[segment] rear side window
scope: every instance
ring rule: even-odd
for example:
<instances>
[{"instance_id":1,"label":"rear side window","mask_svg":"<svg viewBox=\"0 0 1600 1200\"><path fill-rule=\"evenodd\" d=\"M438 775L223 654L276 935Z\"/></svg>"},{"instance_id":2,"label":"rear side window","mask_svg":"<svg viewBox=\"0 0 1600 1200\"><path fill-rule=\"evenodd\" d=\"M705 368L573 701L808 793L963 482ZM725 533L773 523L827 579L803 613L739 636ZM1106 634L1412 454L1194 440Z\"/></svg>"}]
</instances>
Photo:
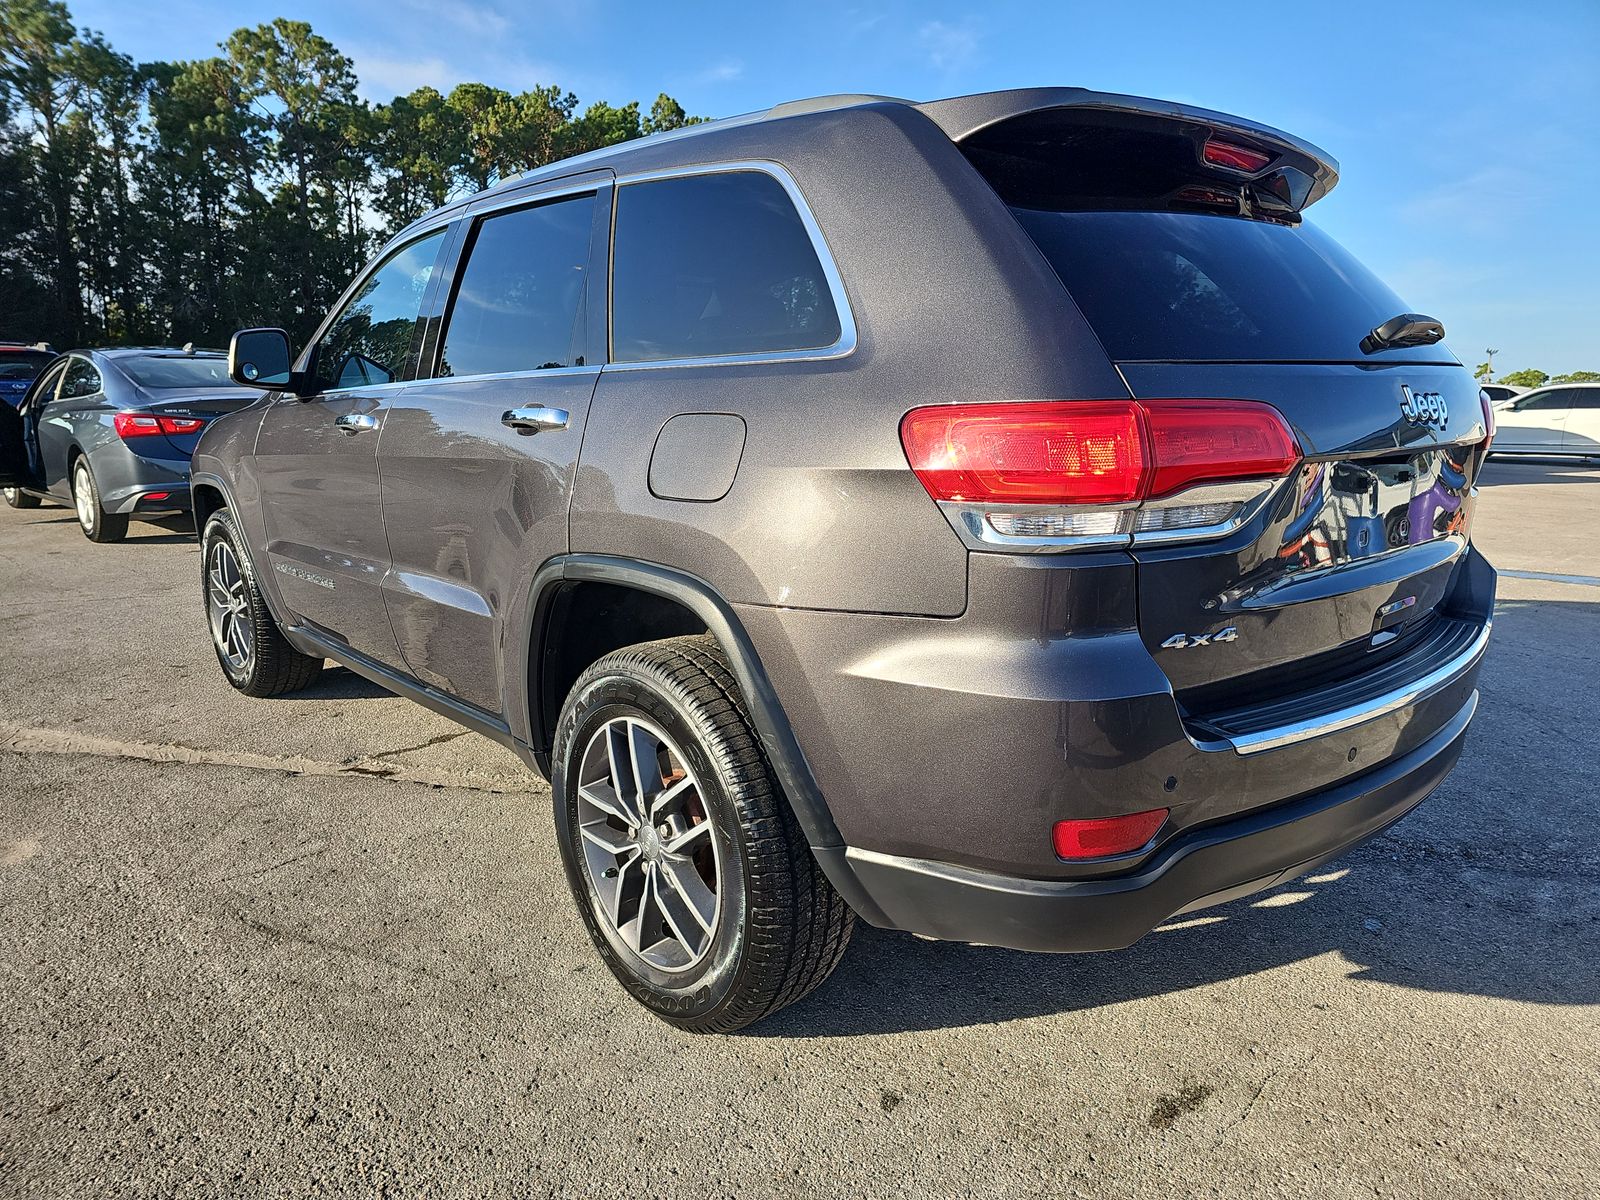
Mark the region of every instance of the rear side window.
<instances>
[{"instance_id":1,"label":"rear side window","mask_svg":"<svg viewBox=\"0 0 1600 1200\"><path fill-rule=\"evenodd\" d=\"M782 183L764 172L738 171L641 182L620 187L617 194L612 290L612 358L618 362L649 361L829 348L840 340L841 324L822 265L807 229Z\"/></svg>"},{"instance_id":2,"label":"rear side window","mask_svg":"<svg viewBox=\"0 0 1600 1200\"><path fill-rule=\"evenodd\" d=\"M438 375L457 376L549 369L583 364L584 306L595 198L592 194L487 217L479 223L459 280L446 326Z\"/></svg>"},{"instance_id":3,"label":"rear side window","mask_svg":"<svg viewBox=\"0 0 1600 1200\"><path fill-rule=\"evenodd\" d=\"M62 399L86 397L100 392L102 387L100 376L96 368L87 360L79 358L71 358L67 367L64 381L57 398Z\"/></svg>"},{"instance_id":4,"label":"rear side window","mask_svg":"<svg viewBox=\"0 0 1600 1200\"><path fill-rule=\"evenodd\" d=\"M1407 310L1400 298L1326 234L1302 222L1299 226L1201 213L1162 211L1044 211L1018 208L1013 212L1054 268L1114 361L1453 361L1441 346L1390 350L1364 356L1359 344L1370 329Z\"/></svg>"},{"instance_id":5,"label":"rear side window","mask_svg":"<svg viewBox=\"0 0 1600 1200\"><path fill-rule=\"evenodd\" d=\"M1574 389L1569 392L1571 399L1571 407L1586 410L1600 409L1600 388L1586 388L1582 389Z\"/></svg>"}]
</instances>

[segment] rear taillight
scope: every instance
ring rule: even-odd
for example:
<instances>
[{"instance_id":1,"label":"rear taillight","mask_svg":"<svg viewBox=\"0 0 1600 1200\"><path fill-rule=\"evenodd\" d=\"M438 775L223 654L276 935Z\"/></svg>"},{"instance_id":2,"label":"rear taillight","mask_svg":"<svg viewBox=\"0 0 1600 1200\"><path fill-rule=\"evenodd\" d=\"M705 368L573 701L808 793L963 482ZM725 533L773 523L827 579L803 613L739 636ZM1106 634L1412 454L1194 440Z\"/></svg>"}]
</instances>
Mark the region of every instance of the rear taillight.
<instances>
[{"instance_id":1,"label":"rear taillight","mask_svg":"<svg viewBox=\"0 0 1600 1200\"><path fill-rule=\"evenodd\" d=\"M964 534L997 548L1042 549L1126 543L1137 536L1159 541L1220 534L1293 469L1300 456L1294 437L1278 410L1259 402L1226 400L1110 400L953 405L915 409L902 420L901 437L910 465L932 497L950 514Z\"/></svg>"},{"instance_id":2,"label":"rear taillight","mask_svg":"<svg viewBox=\"0 0 1600 1200\"><path fill-rule=\"evenodd\" d=\"M164 434L177 435L189 435L199 432L205 424L204 419L175 417L141 413L116 413L113 418L113 423L118 436L125 440Z\"/></svg>"},{"instance_id":3,"label":"rear taillight","mask_svg":"<svg viewBox=\"0 0 1600 1200\"><path fill-rule=\"evenodd\" d=\"M1483 441L1483 447L1486 454L1489 449L1495 436L1497 425L1491 398L1486 391L1480 390L1479 397L1484 420L1485 435Z\"/></svg>"},{"instance_id":4,"label":"rear taillight","mask_svg":"<svg viewBox=\"0 0 1600 1200\"><path fill-rule=\"evenodd\" d=\"M1056 853L1061 859L1076 860L1097 858L1127 853L1143 848L1152 840L1166 820L1170 810L1164 808L1115 817L1057 821L1053 828L1053 842Z\"/></svg>"}]
</instances>

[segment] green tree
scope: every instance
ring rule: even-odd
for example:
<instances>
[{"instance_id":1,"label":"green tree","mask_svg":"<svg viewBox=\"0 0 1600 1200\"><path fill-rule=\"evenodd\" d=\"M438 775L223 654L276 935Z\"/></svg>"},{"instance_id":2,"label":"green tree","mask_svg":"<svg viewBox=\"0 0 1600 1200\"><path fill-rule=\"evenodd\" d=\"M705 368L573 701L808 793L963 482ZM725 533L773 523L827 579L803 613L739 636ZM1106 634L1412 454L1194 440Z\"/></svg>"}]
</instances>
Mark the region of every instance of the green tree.
<instances>
[{"instance_id":1,"label":"green tree","mask_svg":"<svg viewBox=\"0 0 1600 1200\"><path fill-rule=\"evenodd\" d=\"M1555 383L1595 383L1600 382L1600 372L1583 370L1558 375L1552 378L1550 382Z\"/></svg>"},{"instance_id":2,"label":"green tree","mask_svg":"<svg viewBox=\"0 0 1600 1200\"><path fill-rule=\"evenodd\" d=\"M1492 375L1492 365L1487 361L1478 365L1474 371L1474 378L1479 381L1484 382L1489 382Z\"/></svg>"},{"instance_id":3,"label":"green tree","mask_svg":"<svg viewBox=\"0 0 1600 1200\"><path fill-rule=\"evenodd\" d=\"M468 125L465 116L432 87L422 87L374 110L373 156L379 179L372 206L387 219L387 231L391 234L447 200L469 168Z\"/></svg>"},{"instance_id":4,"label":"green tree","mask_svg":"<svg viewBox=\"0 0 1600 1200\"><path fill-rule=\"evenodd\" d=\"M1542 386L1549 381L1549 374L1536 369L1524 369L1502 376L1497 382L1515 387L1536 388Z\"/></svg>"}]
</instances>

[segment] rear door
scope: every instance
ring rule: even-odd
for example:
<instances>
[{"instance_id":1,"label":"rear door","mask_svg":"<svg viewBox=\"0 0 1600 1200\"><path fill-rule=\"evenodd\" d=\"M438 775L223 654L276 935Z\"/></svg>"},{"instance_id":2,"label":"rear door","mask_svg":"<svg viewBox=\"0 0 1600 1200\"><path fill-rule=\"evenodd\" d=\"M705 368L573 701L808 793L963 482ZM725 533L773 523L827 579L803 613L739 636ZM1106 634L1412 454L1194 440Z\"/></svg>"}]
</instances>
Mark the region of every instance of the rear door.
<instances>
[{"instance_id":1,"label":"rear door","mask_svg":"<svg viewBox=\"0 0 1600 1200\"><path fill-rule=\"evenodd\" d=\"M1570 389L1554 388L1528 393L1497 412L1496 448L1509 451L1555 453L1564 445L1573 394Z\"/></svg>"},{"instance_id":2,"label":"rear door","mask_svg":"<svg viewBox=\"0 0 1600 1200\"><path fill-rule=\"evenodd\" d=\"M379 662L396 666L401 662L383 602L380 582L390 566L380 502L377 445L385 417L411 373L420 336L419 318L446 237L442 227L393 250L361 279L309 352L303 366L320 389L313 395L273 394L260 428L254 456L261 488L271 583L295 619Z\"/></svg>"},{"instance_id":3,"label":"rear door","mask_svg":"<svg viewBox=\"0 0 1600 1200\"><path fill-rule=\"evenodd\" d=\"M1600 455L1600 387L1569 388L1571 398L1562 444L1562 452Z\"/></svg>"},{"instance_id":4,"label":"rear door","mask_svg":"<svg viewBox=\"0 0 1600 1200\"><path fill-rule=\"evenodd\" d=\"M604 334L605 253L610 207L610 174L601 179L496 200L494 207L474 212L463 232L460 261L451 286L437 291L441 322L424 349L423 377L391 400L379 447L383 510L393 559L384 594L403 656L413 676L493 715L503 711L506 620L540 563L568 549L568 509L584 423L601 365Z\"/></svg>"}]
</instances>

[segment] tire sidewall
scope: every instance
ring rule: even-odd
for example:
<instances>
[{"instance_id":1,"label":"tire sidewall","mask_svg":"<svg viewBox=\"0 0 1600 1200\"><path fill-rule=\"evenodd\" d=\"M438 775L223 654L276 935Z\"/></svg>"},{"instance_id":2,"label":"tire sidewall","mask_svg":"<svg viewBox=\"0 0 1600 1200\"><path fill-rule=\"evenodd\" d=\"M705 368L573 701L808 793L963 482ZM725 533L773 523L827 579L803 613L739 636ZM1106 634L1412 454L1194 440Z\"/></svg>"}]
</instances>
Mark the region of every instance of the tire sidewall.
<instances>
[{"instance_id":1,"label":"tire sidewall","mask_svg":"<svg viewBox=\"0 0 1600 1200\"><path fill-rule=\"evenodd\" d=\"M736 988L745 965L751 887L739 815L730 793L727 771L706 746L707 731L676 695L645 673L619 664L581 683L562 713L553 754L552 791L560 851L567 878L590 938L612 972L637 999L667 1019L696 1020L716 1011ZM577 840L577 776L589 740L606 722L625 715L645 718L668 735L699 784L701 798L711 818L718 856L720 911L712 949L699 964L685 972L667 973L652 967L630 951L596 909L596 900Z\"/></svg>"}]
</instances>

